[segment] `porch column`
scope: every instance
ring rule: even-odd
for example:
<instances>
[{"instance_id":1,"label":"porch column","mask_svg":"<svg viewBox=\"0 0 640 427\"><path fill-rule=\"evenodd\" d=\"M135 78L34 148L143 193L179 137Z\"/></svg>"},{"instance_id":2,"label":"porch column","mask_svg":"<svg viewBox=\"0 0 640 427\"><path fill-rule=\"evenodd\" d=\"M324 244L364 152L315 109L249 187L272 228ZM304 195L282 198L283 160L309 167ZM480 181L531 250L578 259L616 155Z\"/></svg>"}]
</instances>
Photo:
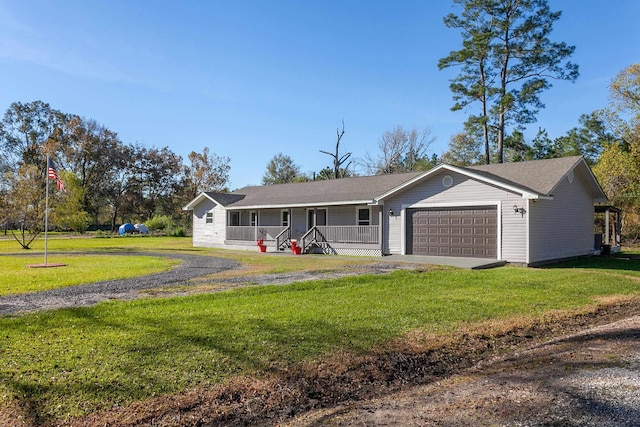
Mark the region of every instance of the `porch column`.
<instances>
[{"instance_id":1,"label":"porch column","mask_svg":"<svg viewBox=\"0 0 640 427\"><path fill-rule=\"evenodd\" d=\"M608 207L606 208L605 217L605 244L609 245L611 244L610 239L610 211Z\"/></svg>"},{"instance_id":2,"label":"porch column","mask_svg":"<svg viewBox=\"0 0 640 427\"><path fill-rule=\"evenodd\" d=\"M258 242L258 217L259 219L258 211L255 212L254 229L254 241ZM251 216L252 214L250 211L250 219L251 221Z\"/></svg>"},{"instance_id":3,"label":"porch column","mask_svg":"<svg viewBox=\"0 0 640 427\"><path fill-rule=\"evenodd\" d=\"M616 246L621 246L621 230L622 224L621 217L621 213L620 211L616 213L616 221L615 238L614 236Z\"/></svg>"}]
</instances>

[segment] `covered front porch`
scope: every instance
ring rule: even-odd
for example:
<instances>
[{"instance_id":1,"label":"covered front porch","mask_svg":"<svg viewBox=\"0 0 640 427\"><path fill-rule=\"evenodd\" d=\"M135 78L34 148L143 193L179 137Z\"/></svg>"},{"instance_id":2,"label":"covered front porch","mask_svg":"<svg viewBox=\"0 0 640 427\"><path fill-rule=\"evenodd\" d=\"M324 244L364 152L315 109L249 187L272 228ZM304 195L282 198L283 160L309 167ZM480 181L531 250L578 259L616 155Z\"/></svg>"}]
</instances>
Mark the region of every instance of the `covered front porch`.
<instances>
[{"instance_id":1,"label":"covered front porch","mask_svg":"<svg viewBox=\"0 0 640 427\"><path fill-rule=\"evenodd\" d=\"M616 253L621 251L622 210L614 206L606 205L595 205L595 232L594 251L600 250L603 255L607 255L610 253Z\"/></svg>"},{"instance_id":2,"label":"covered front porch","mask_svg":"<svg viewBox=\"0 0 640 427\"><path fill-rule=\"evenodd\" d=\"M290 249L294 243L305 253L316 253L350 255L365 255L378 256L382 255L382 237L380 223L381 210L375 206L335 206L326 207L249 210L230 210L227 214L227 223L225 229L225 245L240 246L256 245L259 240L266 246L268 251L282 251Z\"/></svg>"}]
</instances>

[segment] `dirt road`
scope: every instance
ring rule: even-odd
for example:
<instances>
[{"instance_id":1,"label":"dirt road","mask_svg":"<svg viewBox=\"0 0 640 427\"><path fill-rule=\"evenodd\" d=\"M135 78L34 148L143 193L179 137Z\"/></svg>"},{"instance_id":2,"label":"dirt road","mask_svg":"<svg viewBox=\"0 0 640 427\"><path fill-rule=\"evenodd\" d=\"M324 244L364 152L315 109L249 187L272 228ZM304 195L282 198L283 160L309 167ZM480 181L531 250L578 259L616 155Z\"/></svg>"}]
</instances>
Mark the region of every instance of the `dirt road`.
<instances>
[{"instance_id":1,"label":"dirt road","mask_svg":"<svg viewBox=\"0 0 640 427\"><path fill-rule=\"evenodd\" d=\"M293 426L496 426L640 426L640 315L559 338L524 350L484 360L472 367L449 378L428 385L410 388L384 397L305 414L286 424Z\"/></svg>"}]
</instances>

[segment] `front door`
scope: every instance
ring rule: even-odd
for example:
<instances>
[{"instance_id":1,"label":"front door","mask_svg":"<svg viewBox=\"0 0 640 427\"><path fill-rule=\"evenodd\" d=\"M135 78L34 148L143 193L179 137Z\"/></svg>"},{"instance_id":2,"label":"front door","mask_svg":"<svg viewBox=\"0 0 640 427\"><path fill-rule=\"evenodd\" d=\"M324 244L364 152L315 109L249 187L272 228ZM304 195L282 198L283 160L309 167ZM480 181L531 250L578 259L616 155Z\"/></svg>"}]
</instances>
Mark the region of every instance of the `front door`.
<instances>
[{"instance_id":1,"label":"front door","mask_svg":"<svg viewBox=\"0 0 640 427\"><path fill-rule=\"evenodd\" d=\"M315 226L327 226L327 208L322 208L320 209L311 209L307 210L308 214L307 228L309 229Z\"/></svg>"}]
</instances>

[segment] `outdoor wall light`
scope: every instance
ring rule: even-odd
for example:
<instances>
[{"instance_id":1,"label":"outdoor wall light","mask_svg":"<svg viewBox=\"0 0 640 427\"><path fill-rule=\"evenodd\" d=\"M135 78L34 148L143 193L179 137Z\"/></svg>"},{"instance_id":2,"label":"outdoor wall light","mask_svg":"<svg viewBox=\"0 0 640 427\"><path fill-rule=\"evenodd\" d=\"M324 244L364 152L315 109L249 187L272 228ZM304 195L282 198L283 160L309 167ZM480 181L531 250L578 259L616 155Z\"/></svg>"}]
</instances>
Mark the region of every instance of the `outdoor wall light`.
<instances>
[{"instance_id":1,"label":"outdoor wall light","mask_svg":"<svg viewBox=\"0 0 640 427\"><path fill-rule=\"evenodd\" d=\"M513 206L514 213L520 213L523 217L526 212L525 208L523 207L518 207L515 203Z\"/></svg>"},{"instance_id":2,"label":"outdoor wall light","mask_svg":"<svg viewBox=\"0 0 640 427\"><path fill-rule=\"evenodd\" d=\"M390 207L389 212L389 216L393 216L394 214L393 208L392 210Z\"/></svg>"}]
</instances>

